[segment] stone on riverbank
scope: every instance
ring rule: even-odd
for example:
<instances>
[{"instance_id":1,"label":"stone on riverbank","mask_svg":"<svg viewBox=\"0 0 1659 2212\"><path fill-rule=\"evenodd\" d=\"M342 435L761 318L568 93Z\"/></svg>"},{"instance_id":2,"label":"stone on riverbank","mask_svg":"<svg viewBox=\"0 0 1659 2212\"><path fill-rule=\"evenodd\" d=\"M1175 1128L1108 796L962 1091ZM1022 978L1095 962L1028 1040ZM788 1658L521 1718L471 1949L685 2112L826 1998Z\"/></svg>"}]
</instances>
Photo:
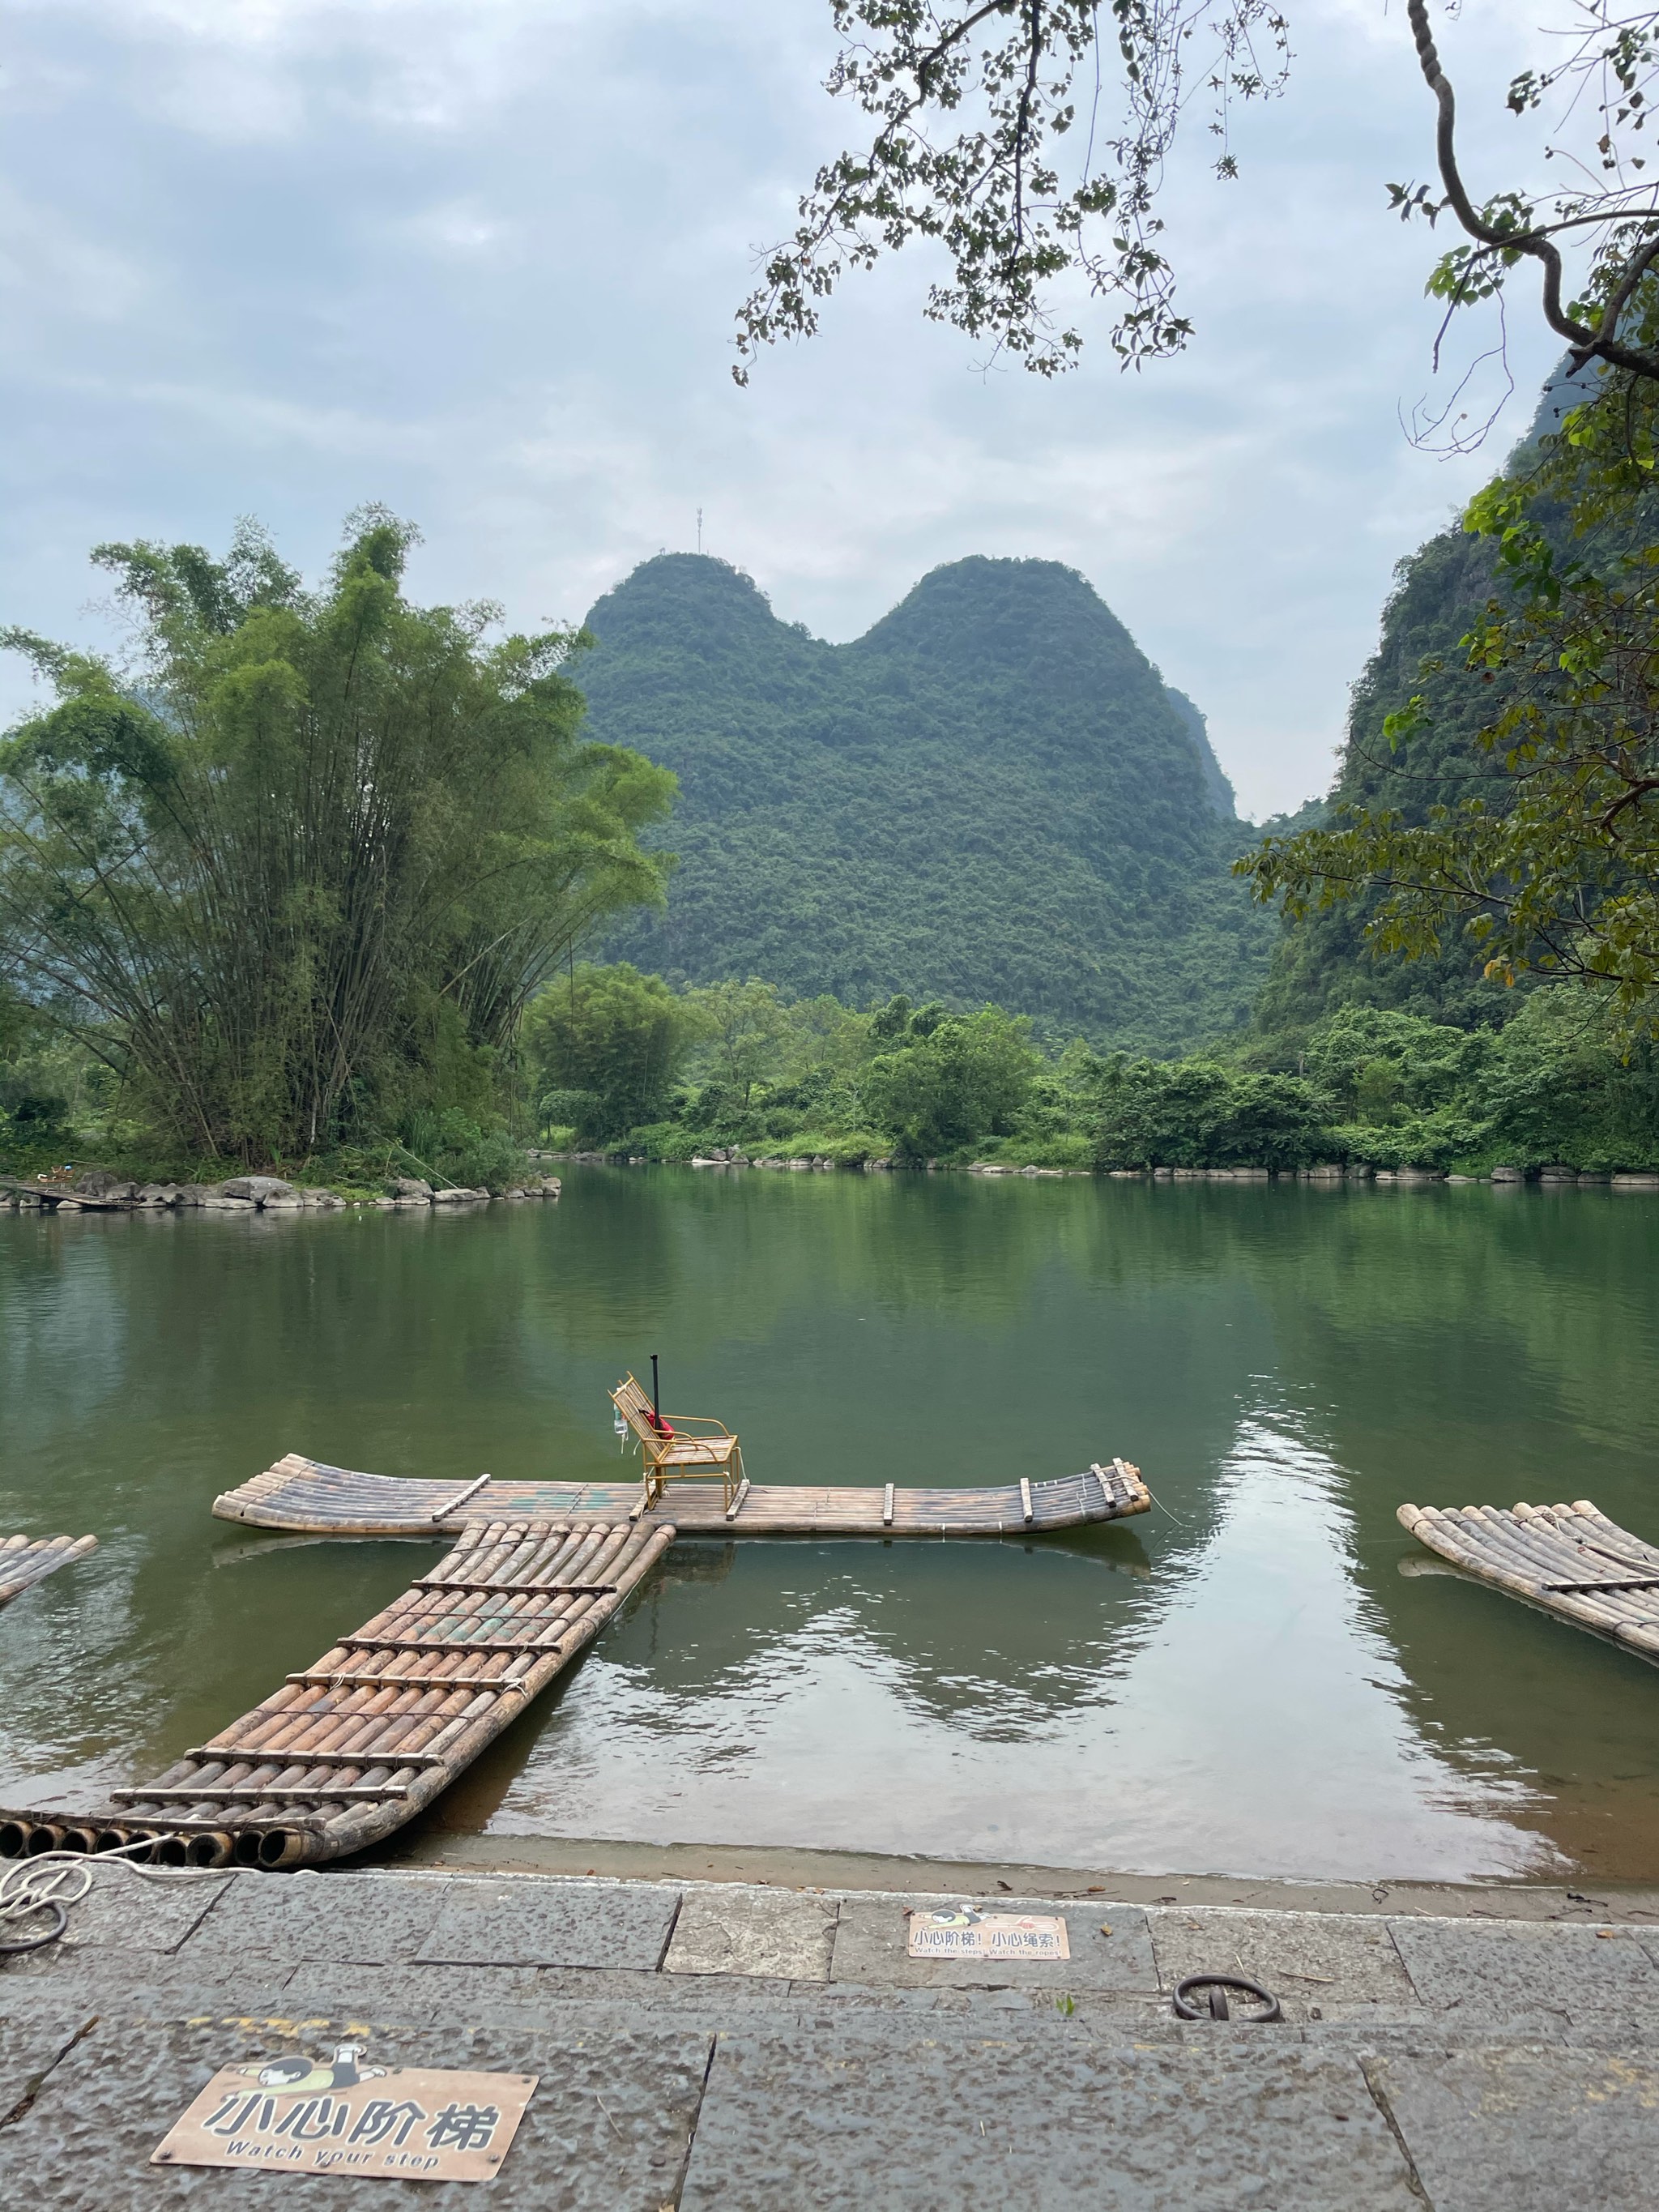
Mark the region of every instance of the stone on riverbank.
<instances>
[{"instance_id":1,"label":"stone on riverbank","mask_svg":"<svg viewBox=\"0 0 1659 2212\"><path fill-rule=\"evenodd\" d=\"M70 1189L77 1196L112 1201L129 1200L136 1196L139 1187L135 1182L112 1170L94 1170L84 1171L76 1176Z\"/></svg>"}]
</instances>

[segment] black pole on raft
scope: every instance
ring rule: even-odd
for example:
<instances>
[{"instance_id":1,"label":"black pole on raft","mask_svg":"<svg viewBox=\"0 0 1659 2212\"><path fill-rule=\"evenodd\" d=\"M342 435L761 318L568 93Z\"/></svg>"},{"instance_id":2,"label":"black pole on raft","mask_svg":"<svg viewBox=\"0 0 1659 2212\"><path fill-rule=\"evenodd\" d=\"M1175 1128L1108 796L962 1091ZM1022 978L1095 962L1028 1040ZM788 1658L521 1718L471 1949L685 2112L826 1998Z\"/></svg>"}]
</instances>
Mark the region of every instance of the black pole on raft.
<instances>
[{"instance_id":1,"label":"black pole on raft","mask_svg":"<svg viewBox=\"0 0 1659 2212\"><path fill-rule=\"evenodd\" d=\"M654 1420L659 1424L660 1417L659 1381L659 1355L652 1354L651 1360L653 1373L653 1409Z\"/></svg>"}]
</instances>

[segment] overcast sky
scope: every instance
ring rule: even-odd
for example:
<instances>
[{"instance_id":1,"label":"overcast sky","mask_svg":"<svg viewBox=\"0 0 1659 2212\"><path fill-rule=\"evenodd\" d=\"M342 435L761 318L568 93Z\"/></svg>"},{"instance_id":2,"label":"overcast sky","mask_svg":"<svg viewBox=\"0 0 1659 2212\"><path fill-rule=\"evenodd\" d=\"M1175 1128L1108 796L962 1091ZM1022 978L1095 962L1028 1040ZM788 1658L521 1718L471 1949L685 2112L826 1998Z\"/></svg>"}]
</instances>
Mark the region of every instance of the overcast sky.
<instances>
[{"instance_id":1,"label":"overcast sky","mask_svg":"<svg viewBox=\"0 0 1659 2212\"><path fill-rule=\"evenodd\" d=\"M1385 183L1427 173L1431 112L1397 0L1290 0L1297 62L1286 100L1243 119L1239 183L1215 185L1197 131L1165 209L1196 337L1182 361L1121 375L1099 311L1089 365L1057 385L1010 369L984 374L970 343L921 320L925 252L849 283L814 343L763 357L746 392L730 379L732 313L817 161L848 141L854 118L820 89L830 49L826 0L0 0L0 620L91 642L108 635L85 550L101 538L143 535L222 545L237 514L257 514L307 569L327 561L348 509L380 499L424 530L411 586L423 599L498 598L518 625L576 617L643 556L703 543L751 573L782 617L836 640L859 635L931 567L969 553L1053 556L1081 568L1172 682L1198 702L1247 812L1289 808L1328 782L1350 685L1372 645L1394 562L1443 522L1521 431L1553 356L1528 286L1510 311L1510 362L1521 392L1486 453L1449 461L1413 448L1398 416L1428 393L1435 313L1421 295L1431 241L1387 214ZM1502 113L1501 89L1560 0L1468 0L1442 45L1462 90L1477 191L1512 181L1520 129ZM8 664L0 706L21 706L28 682Z\"/></svg>"}]
</instances>

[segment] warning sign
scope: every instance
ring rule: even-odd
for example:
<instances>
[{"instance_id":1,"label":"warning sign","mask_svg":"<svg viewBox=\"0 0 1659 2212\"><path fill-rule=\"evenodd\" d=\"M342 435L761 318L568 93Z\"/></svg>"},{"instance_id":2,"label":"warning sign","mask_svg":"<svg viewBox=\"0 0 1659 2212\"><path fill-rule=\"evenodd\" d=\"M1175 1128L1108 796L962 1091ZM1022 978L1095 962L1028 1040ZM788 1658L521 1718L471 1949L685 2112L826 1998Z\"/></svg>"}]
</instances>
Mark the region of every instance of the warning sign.
<instances>
[{"instance_id":1,"label":"warning sign","mask_svg":"<svg viewBox=\"0 0 1659 2212\"><path fill-rule=\"evenodd\" d=\"M537 2076L423 2069L386 2069L367 2063L366 2046L344 2043L326 2060L287 2056L216 2073L152 2154L151 2163L434 2180L488 2180L499 2171L536 2087Z\"/></svg>"},{"instance_id":2,"label":"warning sign","mask_svg":"<svg viewBox=\"0 0 1659 2212\"><path fill-rule=\"evenodd\" d=\"M1060 1917L981 1913L964 1907L926 1912L915 1911L910 1915L908 1954L911 1959L1068 1960L1070 1957L1066 1920Z\"/></svg>"}]
</instances>

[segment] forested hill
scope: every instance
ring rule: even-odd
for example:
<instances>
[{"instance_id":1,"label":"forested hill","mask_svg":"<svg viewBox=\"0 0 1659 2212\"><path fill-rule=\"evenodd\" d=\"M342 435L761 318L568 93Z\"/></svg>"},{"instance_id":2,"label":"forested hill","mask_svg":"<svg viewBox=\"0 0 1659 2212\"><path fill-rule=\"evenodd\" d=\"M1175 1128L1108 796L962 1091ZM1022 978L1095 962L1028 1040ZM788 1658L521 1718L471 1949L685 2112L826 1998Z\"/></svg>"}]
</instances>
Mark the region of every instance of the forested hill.
<instances>
[{"instance_id":1,"label":"forested hill","mask_svg":"<svg viewBox=\"0 0 1659 2212\"><path fill-rule=\"evenodd\" d=\"M1474 741L1498 710L1498 697L1468 665L1460 645L1499 586L1495 546L1454 522L1398 564L1376 650L1354 686L1346 743L1325 809L1348 805L1397 811L1407 821L1423 821L1433 805L1456 807L1471 796L1489 796L1491 763ZM1517 1012L1526 994L1484 978L1484 952L1461 931L1449 931L1438 957L1407 963L1394 956L1375 958L1363 933L1372 903L1358 900L1311 915L1280 936L1255 1021L1260 1031L1289 1039L1344 1004L1373 1005L1468 1028L1498 1027ZM1534 421L1505 465L1522 471L1539 439L1555 431L1565 411L1583 399L1589 386L1562 368L1546 384ZM1431 726L1401 752L1391 750L1382 726L1415 695L1425 702ZM1293 822L1267 825L1279 831L1304 826L1305 811Z\"/></svg>"},{"instance_id":2,"label":"forested hill","mask_svg":"<svg viewBox=\"0 0 1659 2212\"><path fill-rule=\"evenodd\" d=\"M836 647L779 620L750 579L712 557L671 554L646 562L588 616L599 644L577 668L595 738L638 747L678 774L681 798L661 838L680 858L665 917L625 926L606 952L692 982L760 975L799 996L826 992L857 1005L900 991L969 1008L991 1000L1035 1017L1045 1030L1168 1050L1234 1030L1245 1021L1267 967L1275 927L1228 875L1229 862L1247 836L1192 703L1170 690L1083 577L1056 562L969 558L933 572L860 640Z\"/></svg>"}]
</instances>

